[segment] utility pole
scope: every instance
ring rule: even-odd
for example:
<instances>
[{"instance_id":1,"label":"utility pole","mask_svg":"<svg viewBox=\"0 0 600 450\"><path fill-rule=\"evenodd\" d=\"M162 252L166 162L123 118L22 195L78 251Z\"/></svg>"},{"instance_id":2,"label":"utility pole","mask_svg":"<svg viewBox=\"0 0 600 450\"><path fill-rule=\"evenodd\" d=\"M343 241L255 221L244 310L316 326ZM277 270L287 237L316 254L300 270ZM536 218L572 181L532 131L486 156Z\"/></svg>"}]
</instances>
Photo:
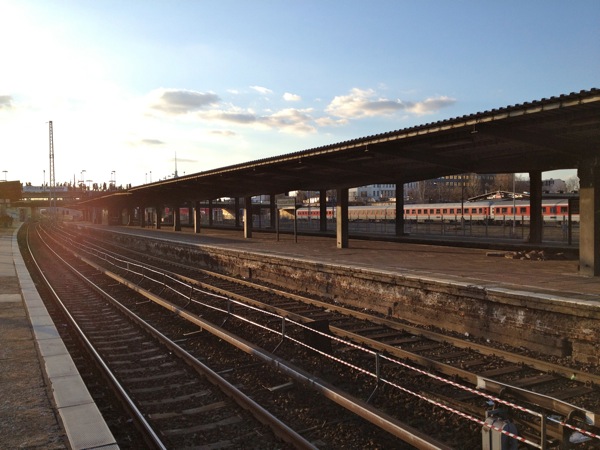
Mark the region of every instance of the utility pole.
<instances>
[{"instance_id":1,"label":"utility pole","mask_svg":"<svg viewBox=\"0 0 600 450\"><path fill-rule=\"evenodd\" d=\"M55 180L55 171L54 156L53 133L53 125L52 121L49 121L49 167L50 173L49 178L50 190L49 197L51 214L56 216L56 203Z\"/></svg>"}]
</instances>

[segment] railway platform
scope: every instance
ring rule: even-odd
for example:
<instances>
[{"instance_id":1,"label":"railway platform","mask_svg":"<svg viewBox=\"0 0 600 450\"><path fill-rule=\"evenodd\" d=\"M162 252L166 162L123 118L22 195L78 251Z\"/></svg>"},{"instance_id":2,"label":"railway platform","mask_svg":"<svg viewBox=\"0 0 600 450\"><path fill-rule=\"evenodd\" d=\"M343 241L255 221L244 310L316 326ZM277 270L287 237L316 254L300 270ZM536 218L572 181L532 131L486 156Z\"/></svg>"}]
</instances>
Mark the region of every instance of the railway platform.
<instances>
[{"instance_id":1,"label":"railway platform","mask_svg":"<svg viewBox=\"0 0 600 450\"><path fill-rule=\"evenodd\" d=\"M21 256L17 242L17 232L19 224L15 226L0 228L0 448L55 449L118 449L115 440L84 384L38 293Z\"/></svg>"},{"instance_id":2,"label":"railway platform","mask_svg":"<svg viewBox=\"0 0 600 450\"><path fill-rule=\"evenodd\" d=\"M274 233L253 230L252 237L245 240L243 230L204 228L197 234L185 227L180 231L122 226L93 225L88 223L72 223L74 227L86 228L91 232L160 257L179 259L185 263L218 270L250 279L265 281L301 292L324 296L336 302L425 326L434 326L477 339L492 340L504 344L592 365L600 365L600 348L595 337L600 331L600 278L580 275L574 249L554 246L545 248L554 258L542 260L505 259L501 246L483 241L479 245L453 246L404 240L400 242L351 238L348 248L337 248L335 238L319 235L300 235L280 234L279 241ZM530 249L539 252L542 248L535 246Z\"/></svg>"},{"instance_id":3,"label":"railway platform","mask_svg":"<svg viewBox=\"0 0 600 450\"><path fill-rule=\"evenodd\" d=\"M274 233L253 230L252 238L245 239L241 230L205 228L198 235L190 228L184 228L178 233L169 228L160 229L119 226L107 227L122 232L206 246L281 257L388 272L447 281L458 281L488 288L496 288L542 295L551 295L600 303L600 277L589 277L578 274L578 260L571 256L577 247L550 243L535 245L512 241L477 239L466 240L462 246L450 237L404 239L400 242L359 238L351 239L349 248L337 249L334 236L299 235L296 240L292 234L280 234L278 241ZM544 249L546 253L560 256L542 261L510 259L502 257L502 249L523 251ZM108 226L84 223L88 226L102 229ZM451 241L450 245L442 245Z\"/></svg>"}]
</instances>

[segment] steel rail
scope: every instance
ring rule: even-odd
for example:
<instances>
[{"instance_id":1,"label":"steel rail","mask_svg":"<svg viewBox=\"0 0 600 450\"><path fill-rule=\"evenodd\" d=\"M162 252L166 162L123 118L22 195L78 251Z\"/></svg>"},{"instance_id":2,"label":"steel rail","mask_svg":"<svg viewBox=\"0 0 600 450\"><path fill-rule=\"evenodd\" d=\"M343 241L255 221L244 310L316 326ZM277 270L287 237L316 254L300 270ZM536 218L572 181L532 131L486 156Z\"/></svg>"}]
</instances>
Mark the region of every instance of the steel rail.
<instances>
[{"instance_id":1,"label":"steel rail","mask_svg":"<svg viewBox=\"0 0 600 450\"><path fill-rule=\"evenodd\" d=\"M397 357L410 360L425 367L437 370L449 376L457 376L471 383L481 389L485 389L494 394L511 394L542 407L567 416L575 411L586 416L590 424L600 427L600 416L593 412L554 398L528 390L511 386L441 362L414 353L334 326L329 326L330 331L335 335L356 342ZM425 337L435 341L449 343L463 349L474 349L486 355L507 356L506 361L521 363L535 362L540 364L533 367L538 370L552 372L565 378L564 372L566 368L527 357L522 358L502 350L497 351L478 344L471 346L468 342L395 322L311 299L306 302L304 297L267 288L264 291L281 293L307 303L357 318L371 321L377 324L389 326L394 329ZM209 288L221 294L252 305L304 323L310 323L314 320L277 307L273 306L197 281L191 278L179 275L182 279L206 289ZM581 382L600 382L600 377L580 371L571 371L573 375Z\"/></svg>"},{"instance_id":2,"label":"steel rail","mask_svg":"<svg viewBox=\"0 0 600 450\"><path fill-rule=\"evenodd\" d=\"M142 327L181 358L200 374L205 376L213 384L219 388L239 405L250 412L257 420L266 425L281 439L299 449L316 450L315 446L260 405L246 395L218 374L175 343L155 328L146 322L68 263L51 249L59 259L71 269L77 276L83 280L130 319ZM151 299L140 290L135 284L123 279L128 283L123 283L117 275L76 254L72 253L75 257L131 289ZM178 307L174 306L172 311L177 313ZM68 251L72 252L72 250L62 246Z\"/></svg>"},{"instance_id":3,"label":"steel rail","mask_svg":"<svg viewBox=\"0 0 600 450\"><path fill-rule=\"evenodd\" d=\"M79 256L77 257L99 271L172 312L178 316L198 326L243 351L269 364L299 382L319 392L327 398L402 440L420 449L427 450L451 450L449 446L434 439L406 424L378 410L364 401L355 398L341 390L279 357L215 325L148 291L86 258Z\"/></svg>"},{"instance_id":4,"label":"steel rail","mask_svg":"<svg viewBox=\"0 0 600 450\"><path fill-rule=\"evenodd\" d=\"M308 304L362 320L370 321L399 331L403 331L439 342L448 343L459 348L476 350L484 355L499 356L508 361L520 364L524 363L537 370L553 373L564 378L575 378L581 382L600 384L600 376L575 370L529 357L517 355L500 349L496 349L404 324L335 305L252 283L201 269L193 269L238 284L283 296ZM575 412L586 417L587 421L596 427L600 426L600 415L560 400L528 390L511 386L441 362L384 343L331 325L329 330L337 336L357 342L386 353L412 361L425 367L437 370L447 375L460 377L481 389L485 389L497 395L511 394L526 401L569 417ZM207 284L177 273L160 269L172 276L237 300L304 323L314 322L311 319L259 301ZM185 265L169 261L168 263L188 269Z\"/></svg>"},{"instance_id":5,"label":"steel rail","mask_svg":"<svg viewBox=\"0 0 600 450\"><path fill-rule=\"evenodd\" d=\"M67 308L42 271L40 266L32 250L30 245L28 229L26 243L27 241L27 248L40 277L41 277L73 329L88 351L95 361L105 377L111 385L115 393L142 431L146 443L154 449L166 450L167 448L124 389L103 359L94 347ZM39 234L39 230L36 230L45 246L60 260L71 269L73 268L51 248Z\"/></svg>"}]
</instances>

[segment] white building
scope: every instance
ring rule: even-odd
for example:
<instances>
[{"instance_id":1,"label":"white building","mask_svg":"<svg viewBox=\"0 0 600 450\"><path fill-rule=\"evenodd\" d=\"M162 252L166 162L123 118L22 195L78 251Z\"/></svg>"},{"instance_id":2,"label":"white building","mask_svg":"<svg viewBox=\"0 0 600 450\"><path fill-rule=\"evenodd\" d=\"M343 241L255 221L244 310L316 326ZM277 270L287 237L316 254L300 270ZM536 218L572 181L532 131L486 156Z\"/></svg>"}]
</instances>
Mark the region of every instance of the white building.
<instances>
[{"instance_id":1,"label":"white building","mask_svg":"<svg viewBox=\"0 0 600 450\"><path fill-rule=\"evenodd\" d=\"M567 189L566 182L560 179L554 179L550 178L552 179L542 181L542 192L548 194L566 193Z\"/></svg>"}]
</instances>

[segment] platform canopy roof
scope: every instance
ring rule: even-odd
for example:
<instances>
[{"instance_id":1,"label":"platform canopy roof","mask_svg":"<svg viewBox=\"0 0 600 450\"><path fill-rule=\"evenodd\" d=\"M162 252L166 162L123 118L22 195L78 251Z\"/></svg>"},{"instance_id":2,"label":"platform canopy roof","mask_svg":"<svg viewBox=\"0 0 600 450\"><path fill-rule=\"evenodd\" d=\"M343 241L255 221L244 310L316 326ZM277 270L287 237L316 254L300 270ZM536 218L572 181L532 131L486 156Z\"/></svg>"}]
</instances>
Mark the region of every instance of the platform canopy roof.
<instances>
[{"instance_id":1,"label":"platform canopy roof","mask_svg":"<svg viewBox=\"0 0 600 450\"><path fill-rule=\"evenodd\" d=\"M227 197L244 197L265 194L277 194L295 190L319 190L354 187L382 183L403 183L463 173L513 173L578 168L600 158L600 89L593 89L506 107L310 149L142 185L129 189L130 200L150 205L158 201L206 200ZM102 203L99 198L94 204Z\"/></svg>"}]
</instances>

